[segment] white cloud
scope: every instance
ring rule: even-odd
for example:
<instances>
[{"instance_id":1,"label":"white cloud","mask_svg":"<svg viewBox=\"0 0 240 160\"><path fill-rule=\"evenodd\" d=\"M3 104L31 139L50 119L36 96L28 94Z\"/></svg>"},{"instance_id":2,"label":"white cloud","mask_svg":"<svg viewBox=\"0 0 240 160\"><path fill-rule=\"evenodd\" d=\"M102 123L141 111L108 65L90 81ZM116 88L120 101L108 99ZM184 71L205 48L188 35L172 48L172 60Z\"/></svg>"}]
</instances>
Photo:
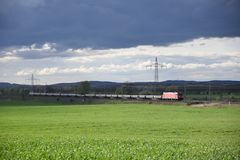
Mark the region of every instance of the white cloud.
<instances>
[{"instance_id":1,"label":"white cloud","mask_svg":"<svg viewBox=\"0 0 240 160\"><path fill-rule=\"evenodd\" d=\"M188 63L190 64L178 65L173 65L172 64L173 68L180 69L184 69L182 70L187 69L194 69L201 68L205 68L208 66L206 64L192 63Z\"/></svg>"},{"instance_id":2,"label":"white cloud","mask_svg":"<svg viewBox=\"0 0 240 160\"><path fill-rule=\"evenodd\" d=\"M57 44L53 43L45 43L41 46L37 47L37 45L35 44L30 45L32 46L23 46L19 48L13 49L12 51L15 55L16 54L20 52L24 52L37 51L39 52L44 51L48 51L53 52L57 50L53 47ZM11 51L11 50L9 51L10 53Z\"/></svg>"},{"instance_id":3,"label":"white cloud","mask_svg":"<svg viewBox=\"0 0 240 160\"><path fill-rule=\"evenodd\" d=\"M80 66L81 67L73 68L69 68L59 69L58 73L67 73L65 74L74 73L92 73L96 70L95 69L94 67L90 67Z\"/></svg>"},{"instance_id":4,"label":"white cloud","mask_svg":"<svg viewBox=\"0 0 240 160\"><path fill-rule=\"evenodd\" d=\"M96 59L101 58L105 59L106 58L126 57L145 56L176 56L195 57L199 57L216 58L226 56L231 56L240 57L240 36L235 38L201 38L186 42L173 44L168 46L157 46L145 45L134 47L128 48L112 49L96 50L87 48L79 49L73 49L67 50L68 53L72 53L76 56L77 55L83 57L88 56L88 58Z\"/></svg>"},{"instance_id":5,"label":"white cloud","mask_svg":"<svg viewBox=\"0 0 240 160\"><path fill-rule=\"evenodd\" d=\"M85 63L91 62L94 60L88 57L70 57L72 58L67 58L66 57L65 62L72 62Z\"/></svg>"},{"instance_id":6,"label":"white cloud","mask_svg":"<svg viewBox=\"0 0 240 160\"><path fill-rule=\"evenodd\" d=\"M168 69L179 69L183 70L190 69L201 69L199 68L206 69L215 69L222 68L220 69L226 68L224 69L230 68L234 68L239 70L240 72L240 63L238 62L231 61L227 61L225 62L209 64L194 63L182 64L176 64L168 63L164 63L165 67L166 65Z\"/></svg>"},{"instance_id":7,"label":"white cloud","mask_svg":"<svg viewBox=\"0 0 240 160\"><path fill-rule=\"evenodd\" d=\"M1 51L0 52L0 56L5 57L13 57L25 59L44 58L48 58L54 56L52 55L57 56L56 53L55 43L45 43L42 45L33 44L29 46L14 47L6 48Z\"/></svg>"},{"instance_id":8,"label":"white cloud","mask_svg":"<svg viewBox=\"0 0 240 160\"><path fill-rule=\"evenodd\" d=\"M239 70L240 73L240 62L228 61L225 62L219 63L215 63L208 66L211 68L234 68Z\"/></svg>"},{"instance_id":9,"label":"white cloud","mask_svg":"<svg viewBox=\"0 0 240 160\"><path fill-rule=\"evenodd\" d=\"M120 58L124 57L127 58L131 58L143 56L174 57L192 57L214 59L224 57L226 56L240 58L240 37L233 38L200 38L185 42L172 44L173 45L163 46L142 45L128 48L106 49L101 49L83 48L73 49L71 48L63 50L58 50L55 43L45 43L42 45L33 44L29 46L16 47L3 49L3 50L0 54L6 56L13 55L17 57L22 57L28 59L44 58L59 57L64 57L66 62L86 63L96 61L99 59L101 60L107 59Z\"/></svg>"},{"instance_id":10,"label":"white cloud","mask_svg":"<svg viewBox=\"0 0 240 160\"><path fill-rule=\"evenodd\" d=\"M131 81L146 80L152 80L153 72L146 69L146 66L152 64L154 61L154 57L158 57L160 63L167 67L167 69L163 69L160 73L162 79L186 79L196 80L209 78L216 79L222 79L223 76L227 79L239 80L240 68L240 37L235 38L201 38L186 42L178 43L167 46L155 46L145 45L128 48L110 49L101 49L103 50L89 48L77 49L71 49L58 50L60 47L53 43L46 43L42 45L35 44L27 46L4 49L4 51L0 51L0 62L7 64L10 61L15 62L5 67L0 69L0 74L9 73L19 77L29 75L33 73L40 77L44 76L46 79L51 76L48 80L52 80L60 76L59 81L78 81L79 79L100 80L100 79L118 81L121 79L127 79ZM140 80L137 74L141 75Z\"/></svg>"},{"instance_id":11,"label":"white cloud","mask_svg":"<svg viewBox=\"0 0 240 160\"><path fill-rule=\"evenodd\" d=\"M21 58L12 56L3 56L5 57L0 57L0 63L6 63L18 60L22 59Z\"/></svg>"},{"instance_id":12,"label":"white cloud","mask_svg":"<svg viewBox=\"0 0 240 160\"><path fill-rule=\"evenodd\" d=\"M136 62L122 65L116 64L105 64L98 66L92 67L82 66L74 68L66 68L52 67L40 69L34 71L30 70L24 70L18 71L16 75L21 76L25 75L29 75L33 72L37 74L38 75L47 75L62 74L83 73L117 73L135 71L146 71L146 65L152 64L151 63L151 61L138 61ZM185 64L181 64L165 63L162 65L166 66L166 70L170 69L179 70L189 70L204 69L208 69L229 68L234 67L240 70L240 64L235 62L229 62L231 61L227 62L210 64L191 63Z\"/></svg>"},{"instance_id":13,"label":"white cloud","mask_svg":"<svg viewBox=\"0 0 240 160\"><path fill-rule=\"evenodd\" d=\"M16 73L17 76L26 76L31 74L35 71L34 70L30 70L28 69L26 70L21 70Z\"/></svg>"},{"instance_id":14,"label":"white cloud","mask_svg":"<svg viewBox=\"0 0 240 160\"><path fill-rule=\"evenodd\" d=\"M58 67L54 67L52 68L44 68L40 70L37 71L37 75L49 75L56 74L58 70Z\"/></svg>"}]
</instances>

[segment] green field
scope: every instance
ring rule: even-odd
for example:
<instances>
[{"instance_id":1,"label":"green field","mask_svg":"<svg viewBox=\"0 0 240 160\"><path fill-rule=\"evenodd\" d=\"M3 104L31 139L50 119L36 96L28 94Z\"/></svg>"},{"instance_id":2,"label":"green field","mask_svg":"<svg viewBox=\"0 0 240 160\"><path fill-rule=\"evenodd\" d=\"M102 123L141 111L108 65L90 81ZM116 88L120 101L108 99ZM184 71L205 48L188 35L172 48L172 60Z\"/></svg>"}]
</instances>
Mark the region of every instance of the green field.
<instances>
[{"instance_id":1,"label":"green field","mask_svg":"<svg viewBox=\"0 0 240 160\"><path fill-rule=\"evenodd\" d=\"M116 104L82 105L51 105L15 106L1 104L0 109L0 159L65 159L150 159L240 159L240 106L228 107L212 107L196 108L187 106L173 105L145 104Z\"/></svg>"}]
</instances>

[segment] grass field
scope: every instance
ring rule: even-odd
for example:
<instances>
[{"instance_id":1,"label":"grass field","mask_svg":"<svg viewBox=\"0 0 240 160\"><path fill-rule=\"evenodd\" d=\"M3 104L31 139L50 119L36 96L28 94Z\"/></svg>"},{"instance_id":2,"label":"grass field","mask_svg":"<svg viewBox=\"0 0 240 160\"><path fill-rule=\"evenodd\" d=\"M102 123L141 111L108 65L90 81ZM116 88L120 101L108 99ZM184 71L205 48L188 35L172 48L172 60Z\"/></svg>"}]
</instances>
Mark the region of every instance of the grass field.
<instances>
[{"instance_id":1,"label":"grass field","mask_svg":"<svg viewBox=\"0 0 240 160\"><path fill-rule=\"evenodd\" d=\"M52 105L14 106L2 104L0 108L0 159L86 159L187 159L240 159L240 107L224 107L202 108L196 108L178 105L137 104L112 104L90 105Z\"/></svg>"}]
</instances>

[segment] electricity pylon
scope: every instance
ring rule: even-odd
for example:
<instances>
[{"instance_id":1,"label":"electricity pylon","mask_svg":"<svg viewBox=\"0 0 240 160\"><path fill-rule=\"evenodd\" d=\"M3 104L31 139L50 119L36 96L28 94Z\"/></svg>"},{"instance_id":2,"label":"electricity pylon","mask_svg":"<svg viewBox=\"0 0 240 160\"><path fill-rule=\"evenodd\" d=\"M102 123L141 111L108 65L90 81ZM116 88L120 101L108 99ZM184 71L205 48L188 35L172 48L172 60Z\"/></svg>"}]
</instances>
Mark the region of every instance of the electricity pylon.
<instances>
[{"instance_id":1,"label":"electricity pylon","mask_svg":"<svg viewBox=\"0 0 240 160\"><path fill-rule=\"evenodd\" d=\"M148 68L152 68L150 69L154 68L154 82L159 82L159 74L158 76L159 69L166 68L166 66L162 64L158 63L158 60L156 56L155 58L155 62L151 64L146 66Z\"/></svg>"},{"instance_id":2,"label":"electricity pylon","mask_svg":"<svg viewBox=\"0 0 240 160\"><path fill-rule=\"evenodd\" d=\"M35 81L40 80L35 78L34 79L34 74L31 74L31 78L25 80L31 81L31 85L32 91L33 93L34 89Z\"/></svg>"}]
</instances>

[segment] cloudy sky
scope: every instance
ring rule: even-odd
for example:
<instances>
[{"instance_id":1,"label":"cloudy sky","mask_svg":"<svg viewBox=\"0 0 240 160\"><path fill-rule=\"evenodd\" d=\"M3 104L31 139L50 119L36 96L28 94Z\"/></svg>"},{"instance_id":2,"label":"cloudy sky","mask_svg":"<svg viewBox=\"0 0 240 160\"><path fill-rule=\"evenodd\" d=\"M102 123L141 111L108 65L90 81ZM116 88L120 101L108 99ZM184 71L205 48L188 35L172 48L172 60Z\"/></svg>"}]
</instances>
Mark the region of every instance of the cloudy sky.
<instances>
[{"instance_id":1,"label":"cloudy sky","mask_svg":"<svg viewBox=\"0 0 240 160\"><path fill-rule=\"evenodd\" d=\"M130 81L154 81L154 70L146 69L146 65L153 63L155 57L167 67L159 71L159 80L232 80L240 80L240 0L234 0L112 0L10 0L0 0L0 82L29 83L26 79L33 73L39 79L38 84L49 84L61 82L72 82L88 80L115 81L119 82Z\"/></svg>"}]
</instances>

